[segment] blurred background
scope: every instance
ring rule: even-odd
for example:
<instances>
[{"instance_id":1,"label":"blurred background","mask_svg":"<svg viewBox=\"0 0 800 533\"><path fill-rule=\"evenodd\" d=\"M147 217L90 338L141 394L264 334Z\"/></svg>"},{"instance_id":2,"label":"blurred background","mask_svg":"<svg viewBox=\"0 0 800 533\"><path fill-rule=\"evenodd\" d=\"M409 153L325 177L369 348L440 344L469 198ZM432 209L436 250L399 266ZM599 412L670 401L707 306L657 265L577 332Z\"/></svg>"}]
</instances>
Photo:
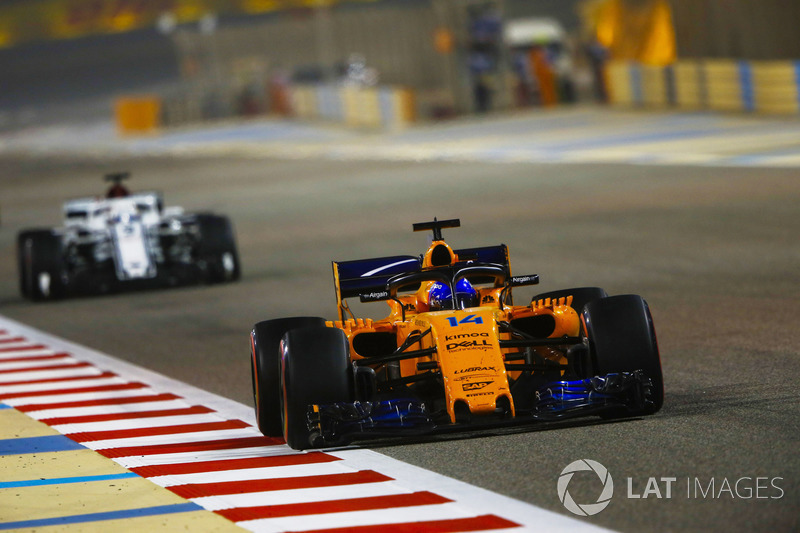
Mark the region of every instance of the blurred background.
<instances>
[{"instance_id":1,"label":"blurred background","mask_svg":"<svg viewBox=\"0 0 800 533\"><path fill-rule=\"evenodd\" d=\"M525 107L560 106L589 102L625 106L797 114L800 48L800 2L783 0L441 0L0 0L0 127L5 130L64 120L91 120L112 116L122 133L138 133L220 119L273 115L320 119L362 128L393 128L415 122Z\"/></svg>"}]
</instances>

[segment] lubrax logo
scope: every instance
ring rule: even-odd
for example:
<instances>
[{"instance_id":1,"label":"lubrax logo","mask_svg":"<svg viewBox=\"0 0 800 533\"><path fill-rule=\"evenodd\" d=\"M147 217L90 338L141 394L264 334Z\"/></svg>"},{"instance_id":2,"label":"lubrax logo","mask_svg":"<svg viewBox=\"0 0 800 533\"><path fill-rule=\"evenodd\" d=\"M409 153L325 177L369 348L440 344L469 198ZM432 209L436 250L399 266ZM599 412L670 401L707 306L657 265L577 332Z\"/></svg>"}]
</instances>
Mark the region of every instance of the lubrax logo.
<instances>
[{"instance_id":1,"label":"lubrax logo","mask_svg":"<svg viewBox=\"0 0 800 533\"><path fill-rule=\"evenodd\" d=\"M473 333L453 335L449 335L445 336L445 340L447 341L465 338L484 337L489 337L489 333L485 332L478 333Z\"/></svg>"},{"instance_id":2,"label":"lubrax logo","mask_svg":"<svg viewBox=\"0 0 800 533\"><path fill-rule=\"evenodd\" d=\"M460 374L478 372L496 372L496 367L471 367L464 369L455 371L454 374Z\"/></svg>"},{"instance_id":3,"label":"lubrax logo","mask_svg":"<svg viewBox=\"0 0 800 533\"><path fill-rule=\"evenodd\" d=\"M484 339L480 341L476 340L472 341L465 341L454 343L448 343L445 349L449 351L457 348L461 348L491 346L491 344L486 340Z\"/></svg>"}]
</instances>

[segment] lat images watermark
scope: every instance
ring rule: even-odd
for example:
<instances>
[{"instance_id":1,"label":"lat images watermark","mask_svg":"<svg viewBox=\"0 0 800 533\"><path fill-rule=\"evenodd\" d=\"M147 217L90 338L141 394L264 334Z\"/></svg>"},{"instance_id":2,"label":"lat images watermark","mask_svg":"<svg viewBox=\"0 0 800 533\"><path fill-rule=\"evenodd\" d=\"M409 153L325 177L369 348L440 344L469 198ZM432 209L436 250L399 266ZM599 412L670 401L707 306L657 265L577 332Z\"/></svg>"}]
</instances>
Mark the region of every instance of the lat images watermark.
<instances>
[{"instance_id":1,"label":"lat images watermark","mask_svg":"<svg viewBox=\"0 0 800 533\"><path fill-rule=\"evenodd\" d=\"M704 477L693 477L679 478L675 476L650 477L644 478L626 477L626 498L635 500L646 499L674 499L678 498L712 500L780 500L786 495L782 486L784 478L777 476ZM560 500L567 510L579 516L590 516L600 513L609 505L614 495L614 485L612 476L608 469L599 462L589 459L581 459L571 463L564 468L558 478L557 491ZM580 472L593 472L601 482L597 489L599 493L596 500L578 504L569 491L569 485L575 474Z\"/></svg>"},{"instance_id":2,"label":"lat images watermark","mask_svg":"<svg viewBox=\"0 0 800 533\"><path fill-rule=\"evenodd\" d=\"M588 459L582 459L573 462L566 466L562 471L559 477L557 485L557 489L560 501L570 512L582 516L591 516L600 512L606 508L610 502L613 495L613 480L607 469L601 463ZM575 473L581 471L593 471L598 477L602 483L603 487L597 499L594 503L589 503L579 504L575 502L568 490L568 486Z\"/></svg>"}]
</instances>

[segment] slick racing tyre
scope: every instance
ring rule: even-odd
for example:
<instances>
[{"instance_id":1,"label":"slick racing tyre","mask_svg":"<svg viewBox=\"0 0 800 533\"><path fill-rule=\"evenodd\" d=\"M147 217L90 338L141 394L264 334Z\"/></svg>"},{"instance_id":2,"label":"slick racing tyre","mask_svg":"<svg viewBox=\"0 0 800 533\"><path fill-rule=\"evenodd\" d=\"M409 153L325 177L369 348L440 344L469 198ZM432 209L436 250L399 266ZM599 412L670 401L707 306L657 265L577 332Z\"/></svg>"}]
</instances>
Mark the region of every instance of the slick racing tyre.
<instances>
[{"instance_id":1,"label":"slick racing tyre","mask_svg":"<svg viewBox=\"0 0 800 533\"><path fill-rule=\"evenodd\" d=\"M199 228L199 241L197 245L197 258L206 264L206 280L210 283L216 283L239 280L241 274L239 257L232 223L227 217L207 214L196 216Z\"/></svg>"},{"instance_id":2,"label":"slick racing tyre","mask_svg":"<svg viewBox=\"0 0 800 533\"><path fill-rule=\"evenodd\" d=\"M651 414L657 412L663 404L663 378L656 335L648 305L643 298L637 295L619 295L605 298L588 303L583 310L582 319L595 373L599 375L622 372L644 371L645 375L653 381L653 404L636 414Z\"/></svg>"},{"instance_id":3,"label":"slick racing tyre","mask_svg":"<svg viewBox=\"0 0 800 533\"><path fill-rule=\"evenodd\" d=\"M65 270L63 260L61 239L50 230L33 230L19 233L17 246L20 290L22 296L35 301L39 301L63 297L64 289L63 275Z\"/></svg>"},{"instance_id":4,"label":"slick racing tyre","mask_svg":"<svg viewBox=\"0 0 800 533\"><path fill-rule=\"evenodd\" d=\"M280 398L280 374L281 366L280 341L284 334L291 329L308 327L312 326L321 327L325 326L325 319L317 317L293 317L263 321L256 324L251 333L251 372L255 412L259 429L265 436L278 437L282 436L282 428Z\"/></svg>"},{"instance_id":5,"label":"slick racing tyre","mask_svg":"<svg viewBox=\"0 0 800 533\"><path fill-rule=\"evenodd\" d=\"M570 305L579 315L586 304L595 300L608 297L607 293L604 289L597 287L582 287L576 288L553 291L537 295L532 298L532 302L543 299L556 299L572 295L573 299Z\"/></svg>"},{"instance_id":6,"label":"slick racing tyre","mask_svg":"<svg viewBox=\"0 0 800 533\"><path fill-rule=\"evenodd\" d=\"M283 338L282 371L282 392L281 396L284 438L290 447L299 450L322 446L308 427L308 410L310 405L323 405L341 402L352 402L354 394L353 375L349 355L349 343L343 331L337 328L319 327L309 327L288 331Z\"/></svg>"}]
</instances>

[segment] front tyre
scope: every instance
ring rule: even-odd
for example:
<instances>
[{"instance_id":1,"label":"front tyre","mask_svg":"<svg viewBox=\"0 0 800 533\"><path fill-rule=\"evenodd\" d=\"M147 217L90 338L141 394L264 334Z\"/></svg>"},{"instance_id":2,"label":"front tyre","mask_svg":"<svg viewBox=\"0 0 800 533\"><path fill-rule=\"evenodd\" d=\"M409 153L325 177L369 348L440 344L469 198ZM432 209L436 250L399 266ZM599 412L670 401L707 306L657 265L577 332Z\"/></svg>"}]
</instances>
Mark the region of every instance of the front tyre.
<instances>
[{"instance_id":1,"label":"front tyre","mask_svg":"<svg viewBox=\"0 0 800 533\"><path fill-rule=\"evenodd\" d=\"M312 326L323 327L326 319L318 317L292 317L263 321L256 324L251 332L251 373L255 411L257 421L259 429L266 437L282 437L282 426L280 396L281 372L281 362L280 341L284 334L291 329L308 327Z\"/></svg>"},{"instance_id":2,"label":"front tyre","mask_svg":"<svg viewBox=\"0 0 800 533\"><path fill-rule=\"evenodd\" d=\"M617 295L587 303L583 311L582 319L594 370L597 375L643 370L646 376L652 380L653 388L653 403L637 414L651 414L657 412L662 406L664 393L662 371L655 330L649 308L644 299L637 295Z\"/></svg>"},{"instance_id":3,"label":"front tyre","mask_svg":"<svg viewBox=\"0 0 800 533\"><path fill-rule=\"evenodd\" d=\"M310 405L322 405L343 402L352 402L354 397L353 373L350 362L348 340L344 332L338 328L318 327L309 327L288 331L282 341L282 410L284 438L290 447L300 450L318 446L314 436L308 426L308 410Z\"/></svg>"},{"instance_id":4,"label":"front tyre","mask_svg":"<svg viewBox=\"0 0 800 533\"><path fill-rule=\"evenodd\" d=\"M63 278L65 270L62 248L61 238L50 230L32 230L22 232L18 235L17 248L20 290L21 296L37 301L59 298L63 296L65 287Z\"/></svg>"}]
</instances>

